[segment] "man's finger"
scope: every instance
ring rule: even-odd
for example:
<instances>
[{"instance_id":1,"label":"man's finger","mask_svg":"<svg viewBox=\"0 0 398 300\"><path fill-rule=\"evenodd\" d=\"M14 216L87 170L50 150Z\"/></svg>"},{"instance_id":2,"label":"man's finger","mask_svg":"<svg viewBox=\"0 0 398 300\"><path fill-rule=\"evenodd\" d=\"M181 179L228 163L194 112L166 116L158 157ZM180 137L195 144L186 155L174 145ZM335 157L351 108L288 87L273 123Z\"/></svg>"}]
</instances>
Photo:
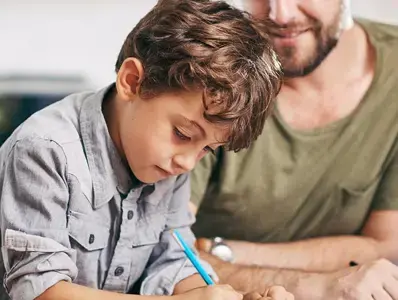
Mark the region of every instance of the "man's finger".
<instances>
[{"instance_id":1,"label":"man's finger","mask_svg":"<svg viewBox=\"0 0 398 300\"><path fill-rule=\"evenodd\" d=\"M372 291L372 295L373 299L378 300L396 300L394 299L382 288L377 290L373 292Z\"/></svg>"},{"instance_id":2,"label":"man's finger","mask_svg":"<svg viewBox=\"0 0 398 300\"><path fill-rule=\"evenodd\" d=\"M384 281L384 288L385 290L390 296L393 300L398 300L398 280L395 280L395 278L391 278Z\"/></svg>"}]
</instances>

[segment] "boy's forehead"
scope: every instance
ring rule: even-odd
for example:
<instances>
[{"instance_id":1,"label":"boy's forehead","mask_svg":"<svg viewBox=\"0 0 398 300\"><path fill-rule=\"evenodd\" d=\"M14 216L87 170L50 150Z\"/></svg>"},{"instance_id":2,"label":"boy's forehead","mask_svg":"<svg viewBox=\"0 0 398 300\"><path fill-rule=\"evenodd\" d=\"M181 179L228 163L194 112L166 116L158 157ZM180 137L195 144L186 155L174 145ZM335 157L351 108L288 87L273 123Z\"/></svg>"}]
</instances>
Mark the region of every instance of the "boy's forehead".
<instances>
[{"instance_id":1,"label":"boy's forehead","mask_svg":"<svg viewBox=\"0 0 398 300\"><path fill-rule=\"evenodd\" d=\"M180 115L183 125L197 132L201 137L206 139L212 144L225 144L228 140L230 136L231 130L232 125L224 123L216 122L212 122L208 120L203 112L200 112L198 115L194 116L191 115L189 116ZM189 117L193 117L191 119Z\"/></svg>"},{"instance_id":2,"label":"boy's forehead","mask_svg":"<svg viewBox=\"0 0 398 300\"><path fill-rule=\"evenodd\" d=\"M179 117L179 119L185 126L195 128L199 131L203 131L207 139L214 143L223 144L227 142L231 134L232 124L227 122L218 122L209 120L206 115L214 116L223 111L223 108L220 104L216 103L204 95L204 91L197 89L198 90L176 92L171 94L171 96L178 100L180 109L178 111L174 111Z\"/></svg>"}]
</instances>

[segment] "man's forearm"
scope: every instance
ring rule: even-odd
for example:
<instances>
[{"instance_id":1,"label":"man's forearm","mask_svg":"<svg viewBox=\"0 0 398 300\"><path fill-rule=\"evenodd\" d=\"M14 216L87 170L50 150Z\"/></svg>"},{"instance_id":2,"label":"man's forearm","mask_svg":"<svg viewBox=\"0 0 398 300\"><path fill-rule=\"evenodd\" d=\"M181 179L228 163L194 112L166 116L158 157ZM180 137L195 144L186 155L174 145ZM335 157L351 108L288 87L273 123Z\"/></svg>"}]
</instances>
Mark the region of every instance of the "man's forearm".
<instances>
[{"instance_id":1,"label":"man's forearm","mask_svg":"<svg viewBox=\"0 0 398 300\"><path fill-rule=\"evenodd\" d=\"M276 244L264 244L235 241L227 241L227 243L232 249L234 254L235 262L244 265L256 265L281 269L293 269L314 272L323 272L332 271L348 267L350 262L354 261L361 264L383 257L383 253L378 251L384 248L372 238L357 236L342 236L340 237L328 237L311 239L295 242Z\"/></svg>"},{"instance_id":2,"label":"man's forearm","mask_svg":"<svg viewBox=\"0 0 398 300\"><path fill-rule=\"evenodd\" d=\"M273 269L257 266L246 266L224 262L209 254L201 252L201 257L212 265L219 277L222 284L230 284L234 289L243 292L257 291L261 293L270 287L276 285L284 286L288 291L295 295L295 300L327 300L326 293L330 277L327 277L326 274L321 274L290 270Z\"/></svg>"}]
</instances>

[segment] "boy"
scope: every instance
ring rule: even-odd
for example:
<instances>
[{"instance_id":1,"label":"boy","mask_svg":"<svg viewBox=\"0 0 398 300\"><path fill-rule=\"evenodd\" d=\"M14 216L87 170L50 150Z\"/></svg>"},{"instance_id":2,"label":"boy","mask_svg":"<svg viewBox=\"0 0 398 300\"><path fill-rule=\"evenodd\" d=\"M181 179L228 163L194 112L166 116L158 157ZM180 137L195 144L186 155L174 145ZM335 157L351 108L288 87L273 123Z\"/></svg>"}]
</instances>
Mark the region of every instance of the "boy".
<instances>
[{"instance_id":1,"label":"boy","mask_svg":"<svg viewBox=\"0 0 398 300\"><path fill-rule=\"evenodd\" d=\"M137 25L125 40L116 64L117 78L116 83L96 93L75 94L35 114L17 129L0 150L0 163L2 256L4 264L4 285L12 300L137 299L144 296L124 295L139 293L155 300L162 295L173 295L177 299L242 299L241 295L226 286L206 287L169 232L176 227L192 247L195 241L190 229L194 218L188 213L189 179L187 174L204 155L222 145L236 151L247 147L261 132L269 107L279 88L280 67L258 25L243 13L222 2L200 1L165 1L159 2ZM254 299L275 295L275 290L267 295L252 294L246 298ZM280 290L275 299L287 299L287 292Z\"/></svg>"}]
</instances>

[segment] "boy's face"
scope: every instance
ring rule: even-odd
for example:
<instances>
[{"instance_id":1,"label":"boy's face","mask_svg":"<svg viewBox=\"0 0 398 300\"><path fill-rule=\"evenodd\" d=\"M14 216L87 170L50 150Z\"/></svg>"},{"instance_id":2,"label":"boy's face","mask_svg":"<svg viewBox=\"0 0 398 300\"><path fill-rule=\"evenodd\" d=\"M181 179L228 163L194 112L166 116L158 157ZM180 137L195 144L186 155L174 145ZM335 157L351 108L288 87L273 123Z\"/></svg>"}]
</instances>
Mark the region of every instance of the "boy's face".
<instances>
[{"instance_id":1,"label":"boy's face","mask_svg":"<svg viewBox=\"0 0 398 300\"><path fill-rule=\"evenodd\" d=\"M178 93L163 94L152 99L141 99L138 95L124 103L119 115L119 138L122 150L129 165L137 179L145 183L151 183L190 171L204 155L218 147L225 136L225 130L219 125L212 124L205 120L203 116L202 92L182 92Z\"/></svg>"},{"instance_id":2,"label":"boy's face","mask_svg":"<svg viewBox=\"0 0 398 300\"><path fill-rule=\"evenodd\" d=\"M335 46L340 32L340 26L341 16L343 12L342 0L245 0L246 7L255 17L266 19L269 17L271 23L270 36L276 52L277 52L283 66L285 77L291 77L304 76L312 72L326 57Z\"/></svg>"}]
</instances>

